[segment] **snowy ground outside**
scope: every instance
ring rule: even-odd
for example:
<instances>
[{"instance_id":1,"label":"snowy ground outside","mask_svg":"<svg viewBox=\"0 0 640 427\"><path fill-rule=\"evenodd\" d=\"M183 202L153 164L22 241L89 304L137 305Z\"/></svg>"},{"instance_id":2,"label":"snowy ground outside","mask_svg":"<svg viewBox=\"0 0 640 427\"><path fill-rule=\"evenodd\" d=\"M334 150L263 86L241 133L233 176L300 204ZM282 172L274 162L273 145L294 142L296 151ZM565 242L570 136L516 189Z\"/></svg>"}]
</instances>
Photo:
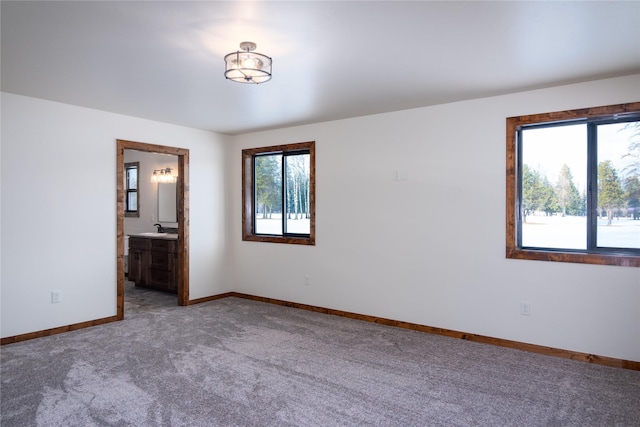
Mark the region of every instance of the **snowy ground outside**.
<instances>
[{"instance_id":1,"label":"snowy ground outside","mask_svg":"<svg viewBox=\"0 0 640 427\"><path fill-rule=\"evenodd\" d=\"M527 216L527 222L523 223L522 240L523 246L534 247L542 247L563 249L586 249L586 217L560 216ZM606 219L598 220L598 247L640 248L640 220L634 220L627 218L613 219L612 225L607 225ZM271 219L264 219L259 216L256 220L256 232L260 234L267 234L282 235L281 214L272 214ZM305 218L287 220L287 230L291 233L309 234L310 230L310 219Z\"/></svg>"},{"instance_id":2,"label":"snowy ground outside","mask_svg":"<svg viewBox=\"0 0 640 427\"><path fill-rule=\"evenodd\" d=\"M256 222L256 233L261 234L267 234L282 235L282 215L278 213L279 214L272 214L270 219L265 219L261 218L261 215L257 215ZM306 218L300 219L287 219L287 232L289 233L310 234L310 219Z\"/></svg>"},{"instance_id":3,"label":"snowy ground outside","mask_svg":"<svg viewBox=\"0 0 640 427\"><path fill-rule=\"evenodd\" d=\"M522 234L522 245L532 247L564 248L569 249L586 249L586 217L560 216L527 216L527 222L523 223ZM599 219L597 230L598 246L603 247L634 248L640 248L640 220L633 220L629 218L614 219L611 225L607 225L607 219Z\"/></svg>"}]
</instances>

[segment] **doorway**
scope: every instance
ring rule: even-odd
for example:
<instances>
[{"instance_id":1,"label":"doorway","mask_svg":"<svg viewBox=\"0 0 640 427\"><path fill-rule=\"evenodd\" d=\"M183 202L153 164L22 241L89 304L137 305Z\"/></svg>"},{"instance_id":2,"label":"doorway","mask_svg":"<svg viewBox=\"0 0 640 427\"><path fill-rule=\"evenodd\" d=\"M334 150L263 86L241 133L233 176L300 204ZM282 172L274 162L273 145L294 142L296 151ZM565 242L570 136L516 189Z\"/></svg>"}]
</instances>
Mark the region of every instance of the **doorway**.
<instances>
[{"instance_id":1,"label":"doorway","mask_svg":"<svg viewBox=\"0 0 640 427\"><path fill-rule=\"evenodd\" d=\"M178 279L177 293L179 306L186 306L189 302L189 261L188 257L189 225L189 193L188 188L189 150L180 148L123 140L117 140L117 283L117 315L118 320L124 319L124 297L125 277L124 244L125 190L124 150L134 150L152 153L167 154L177 156L178 162L177 199L178 219L178 255L177 259Z\"/></svg>"}]
</instances>

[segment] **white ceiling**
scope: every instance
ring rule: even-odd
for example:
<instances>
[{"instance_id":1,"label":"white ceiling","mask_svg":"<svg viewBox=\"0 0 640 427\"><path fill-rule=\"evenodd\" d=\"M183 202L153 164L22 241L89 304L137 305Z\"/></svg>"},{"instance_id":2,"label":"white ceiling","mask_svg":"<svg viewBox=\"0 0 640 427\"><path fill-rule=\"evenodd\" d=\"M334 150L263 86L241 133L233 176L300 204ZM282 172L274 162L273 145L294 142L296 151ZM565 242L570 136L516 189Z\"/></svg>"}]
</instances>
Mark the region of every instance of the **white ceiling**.
<instances>
[{"instance_id":1,"label":"white ceiling","mask_svg":"<svg viewBox=\"0 0 640 427\"><path fill-rule=\"evenodd\" d=\"M204 1L194 2L143 1L133 2L20 2L1 1L1 87L3 91L230 134L360 116L640 72L640 1L426 2L343 1L249 2ZM225 80L223 55L236 50L245 39L257 43L257 51L273 58L273 80L260 85L240 84Z\"/></svg>"}]
</instances>

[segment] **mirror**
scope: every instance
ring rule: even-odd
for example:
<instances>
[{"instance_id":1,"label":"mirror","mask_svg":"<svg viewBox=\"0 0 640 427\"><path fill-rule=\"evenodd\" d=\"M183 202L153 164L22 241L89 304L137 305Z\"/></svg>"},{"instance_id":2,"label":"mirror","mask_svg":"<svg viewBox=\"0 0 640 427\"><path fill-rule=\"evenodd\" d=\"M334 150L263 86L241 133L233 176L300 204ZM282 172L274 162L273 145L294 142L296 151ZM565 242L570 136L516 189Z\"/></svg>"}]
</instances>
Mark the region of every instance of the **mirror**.
<instances>
[{"instance_id":1,"label":"mirror","mask_svg":"<svg viewBox=\"0 0 640 427\"><path fill-rule=\"evenodd\" d=\"M157 185L158 213L158 222L177 222L177 183L165 183L159 182Z\"/></svg>"}]
</instances>

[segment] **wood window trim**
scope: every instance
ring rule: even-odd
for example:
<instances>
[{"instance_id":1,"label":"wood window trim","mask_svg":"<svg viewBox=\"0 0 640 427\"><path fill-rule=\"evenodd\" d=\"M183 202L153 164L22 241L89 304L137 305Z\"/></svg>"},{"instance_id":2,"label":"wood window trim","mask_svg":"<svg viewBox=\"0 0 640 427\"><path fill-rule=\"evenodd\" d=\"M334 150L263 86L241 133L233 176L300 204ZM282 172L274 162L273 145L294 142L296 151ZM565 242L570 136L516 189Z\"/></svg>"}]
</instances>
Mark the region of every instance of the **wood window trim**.
<instances>
[{"instance_id":1,"label":"wood window trim","mask_svg":"<svg viewBox=\"0 0 640 427\"><path fill-rule=\"evenodd\" d=\"M629 103L548 113L510 117L506 119L506 258L532 260L623 266L640 267L640 256L614 254L579 252L571 252L536 250L519 248L517 244L517 232L518 222L517 218L518 208L517 188L518 182L517 157L517 143L516 138L518 129L523 125L595 118L640 112L640 102Z\"/></svg>"},{"instance_id":2,"label":"wood window trim","mask_svg":"<svg viewBox=\"0 0 640 427\"><path fill-rule=\"evenodd\" d=\"M125 197L127 197L129 192L127 176L126 177L127 171L130 167L135 167L137 170L137 187L136 191L137 195L136 199L137 203L136 210L134 211L130 211L126 210L127 204L125 200L125 214L124 212L125 217L132 217L140 218L140 184L139 186L140 178L140 169L139 162L130 162L124 164L125 176Z\"/></svg>"},{"instance_id":3,"label":"wood window trim","mask_svg":"<svg viewBox=\"0 0 640 427\"><path fill-rule=\"evenodd\" d=\"M305 245L315 245L315 141L247 149L242 150L242 241L248 241L292 244ZM310 158L310 186L309 195L310 217L310 237L279 236L273 236L257 235L253 233L254 228L253 201L253 157L258 154L284 152L296 151L298 150L309 150Z\"/></svg>"}]
</instances>

